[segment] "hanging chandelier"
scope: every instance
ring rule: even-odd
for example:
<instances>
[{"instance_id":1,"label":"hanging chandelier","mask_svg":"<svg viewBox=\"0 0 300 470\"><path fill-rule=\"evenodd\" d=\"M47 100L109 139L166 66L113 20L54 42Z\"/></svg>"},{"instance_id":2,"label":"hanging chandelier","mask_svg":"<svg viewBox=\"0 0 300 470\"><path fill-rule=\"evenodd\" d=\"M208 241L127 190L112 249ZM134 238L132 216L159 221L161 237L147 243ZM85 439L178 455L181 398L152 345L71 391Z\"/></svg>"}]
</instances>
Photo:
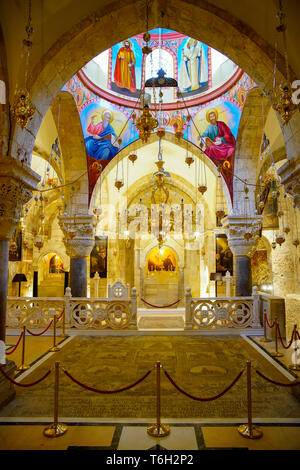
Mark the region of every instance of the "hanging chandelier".
<instances>
[{"instance_id":1,"label":"hanging chandelier","mask_svg":"<svg viewBox=\"0 0 300 470\"><path fill-rule=\"evenodd\" d=\"M276 30L283 35L283 41L285 61L286 71L286 80L282 82L276 90L276 55L275 55L274 78L273 94L272 98L274 110L278 112L283 120L284 124L288 123L297 107L293 102L292 99L293 92L290 79L290 78L287 49L286 33L287 25L284 21L285 15L282 8L282 2L283 1L279 0L279 12L277 13L277 17L280 23Z\"/></svg>"},{"instance_id":2,"label":"hanging chandelier","mask_svg":"<svg viewBox=\"0 0 300 470\"><path fill-rule=\"evenodd\" d=\"M33 117L35 112L35 108L32 103L29 92L27 89L27 82L29 67L29 62L30 54L32 46L32 42L30 38L34 31L31 22L31 0L29 0L29 8L28 23L25 28L28 37L23 40L23 50L21 55L20 66L22 76L16 86L14 97L14 102L11 109L12 118L16 120L17 124L24 130L28 123Z\"/></svg>"},{"instance_id":3,"label":"hanging chandelier","mask_svg":"<svg viewBox=\"0 0 300 470\"><path fill-rule=\"evenodd\" d=\"M136 121L135 125L139 132L139 136L143 143L146 143L150 137L153 131L158 125L158 120L152 116L149 105L150 101L150 95L144 94L142 101L143 105L142 112L138 119Z\"/></svg>"}]
</instances>

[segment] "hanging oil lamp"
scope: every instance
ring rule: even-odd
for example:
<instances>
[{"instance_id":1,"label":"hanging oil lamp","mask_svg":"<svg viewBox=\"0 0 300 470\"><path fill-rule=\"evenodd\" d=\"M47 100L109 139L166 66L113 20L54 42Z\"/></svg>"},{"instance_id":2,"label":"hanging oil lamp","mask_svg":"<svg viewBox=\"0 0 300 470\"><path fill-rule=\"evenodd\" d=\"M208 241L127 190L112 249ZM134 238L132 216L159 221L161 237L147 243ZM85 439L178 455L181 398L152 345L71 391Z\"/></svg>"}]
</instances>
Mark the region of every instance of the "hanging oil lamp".
<instances>
[{"instance_id":1,"label":"hanging oil lamp","mask_svg":"<svg viewBox=\"0 0 300 470\"><path fill-rule=\"evenodd\" d=\"M124 183L120 180L116 180L114 186L115 184L115 186L118 190L119 191L124 185Z\"/></svg>"},{"instance_id":2,"label":"hanging oil lamp","mask_svg":"<svg viewBox=\"0 0 300 470\"><path fill-rule=\"evenodd\" d=\"M276 238L276 243L280 245L281 247L282 243L284 243L285 239L285 238L284 236L280 234L280 236L279 234Z\"/></svg>"},{"instance_id":3,"label":"hanging oil lamp","mask_svg":"<svg viewBox=\"0 0 300 470\"><path fill-rule=\"evenodd\" d=\"M131 153L133 154L130 154L128 158L129 158L130 161L134 164L134 163L137 159L138 158L136 154L135 153Z\"/></svg>"},{"instance_id":4,"label":"hanging oil lamp","mask_svg":"<svg viewBox=\"0 0 300 470\"><path fill-rule=\"evenodd\" d=\"M203 195L207 190L207 186L205 185L199 185L198 187L198 191Z\"/></svg>"}]
</instances>

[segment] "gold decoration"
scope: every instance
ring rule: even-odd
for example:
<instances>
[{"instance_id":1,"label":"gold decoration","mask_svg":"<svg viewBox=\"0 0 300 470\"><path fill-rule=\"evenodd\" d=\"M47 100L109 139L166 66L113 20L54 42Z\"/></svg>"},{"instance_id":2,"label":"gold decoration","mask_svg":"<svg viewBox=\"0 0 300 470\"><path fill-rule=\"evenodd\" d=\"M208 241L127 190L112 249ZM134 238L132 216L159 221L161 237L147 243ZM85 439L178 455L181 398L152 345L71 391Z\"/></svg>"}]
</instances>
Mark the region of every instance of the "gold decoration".
<instances>
[{"instance_id":1,"label":"gold decoration","mask_svg":"<svg viewBox=\"0 0 300 470\"><path fill-rule=\"evenodd\" d=\"M198 186L198 191L203 195L207 190L207 186L203 185L199 185L201 186Z\"/></svg>"},{"instance_id":2,"label":"gold decoration","mask_svg":"<svg viewBox=\"0 0 300 470\"><path fill-rule=\"evenodd\" d=\"M248 242L252 237L253 236L251 232L245 232L244 235L244 237Z\"/></svg>"},{"instance_id":3,"label":"gold decoration","mask_svg":"<svg viewBox=\"0 0 300 470\"><path fill-rule=\"evenodd\" d=\"M185 161L189 167L190 167L190 166L194 161L193 157L189 156L187 156L185 160Z\"/></svg>"},{"instance_id":4,"label":"gold decoration","mask_svg":"<svg viewBox=\"0 0 300 470\"><path fill-rule=\"evenodd\" d=\"M143 111L141 115L137 120L136 122L136 126L139 131L139 137L141 138L142 142L147 142L149 137L150 137L151 133L158 125L158 121L154 118L150 112L149 107L148 105L144 105Z\"/></svg>"},{"instance_id":5,"label":"gold decoration","mask_svg":"<svg viewBox=\"0 0 300 470\"><path fill-rule=\"evenodd\" d=\"M176 130L175 133L176 138L179 140L182 138L183 134L183 132L179 130Z\"/></svg>"},{"instance_id":6,"label":"gold decoration","mask_svg":"<svg viewBox=\"0 0 300 470\"><path fill-rule=\"evenodd\" d=\"M150 54L152 52L152 48L151 48L147 45L142 48L142 53L146 55Z\"/></svg>"},{"instance_id":7,"label":"gold decoration","mask_svg":"<svg viewBox=\"0 0 300 470\"><path fill-rule=\"evenodd\" d=\"M124 183L120 180L116 180L115 182L115 186L118 190L119 191L121 187L125 186L124 185Z\"/></svg>"},{"instance_id":8,"label":"gold decoration","mask_svg":"<svg viewBox=\"0 0 300 470\"><path fill-rule=\"evenodd\" d=\"M271 245L273 249L275 249L277 245L275 241L273 241Z\"/></svg>"},{"instance_id":9,"label":"gold decoration","mask_svg":"<svg viewBox=\"0 0 300 470\"><path fill-rule=\"evenodd\" d=\"M129 160L134 164L134 163L137 159L138 158L136 154L132 153L134 154L130 154L129 156Z\"/></svg>"},{"instance_id":10,"label":"gold decoration","mask_svg":"<svg viewBox=\"0 0 300 470\"><path fill-rule=\"evenodd\" d=\"M156 133L159 138L161 138L165 136L165 129L162 127L160 127L158 128Z\"/></svg>"},{"instance_id":11,"label":"gold decoration","mask_svg":"<svg viewBox=\"0 0 300 470\"><path fill-rule=\"evenodd\" d=\"M283 215L283 211L279 210L277 214L278 217L282 217Z\"/></svg>"},{"instance_id":12,"label":"gold decoration","mask_svg":"<svg viewBox=\"0 0 300 470\"><path fill-rule=\"evenodd\" d=\"M216 211L216 216L219 218L223 218L225 214L225 211L221 209Z\"/></svg>"},{"instance_id":13,"label":"gold decoration","mask_svg":"<svg viewBox=\"0 0 300 470\"><path fill-rule=\"evenodd\" d=\"M293 245L297 248L299 246L300 242L298 239L294 239L292 243L293 243Z\"/></svg>"},{"instance_id":14,"label":"gold decoration","mask_svg":"<svg viewBox=\"0 0 300 470\"><path fill-rule=\"evenodd\" d=\"M288 234L290 231L290 227L289 226L285 226L283 230L284 232L284 233Z\"/></svg>"},{"instance_id":15,"label":"gold decoration","mask_svg":"<svg viewBox=\"0 0 300 470\"><path fill-rule=\"evenodd\" d=\"M30 99L29 93L25 90L19 90L15 95L15 101L12 107L12 117L16 120L17 124L21 127L22 131L26 127L28 123L32 118L35 112L35 108L32 103Z\"/></svg>"},{"instance_id":16,"label":"gold decoration","mask_svg":"<svg viewBox=\"0 0 300 470\"><path fill-rule=\"evenodd\" d=\"M285 237L282 235L278 235L276 238L276 242L281 246L284 241L285 241Z\"/></svg>"},{"instance_id":17,"label":"gold decoration","mask_svg":"<svg viewBox=\"0 0 300 470\"><path fill-rule=\"evenodd\" d=\"M289 122L294 111L296 110L297 106L293 103L292 98L293 91L289 83L281 83L279 87L279 91L276 90L273 95L273 107L280 115L285 125Z\"/></svg>"}]
</instances>

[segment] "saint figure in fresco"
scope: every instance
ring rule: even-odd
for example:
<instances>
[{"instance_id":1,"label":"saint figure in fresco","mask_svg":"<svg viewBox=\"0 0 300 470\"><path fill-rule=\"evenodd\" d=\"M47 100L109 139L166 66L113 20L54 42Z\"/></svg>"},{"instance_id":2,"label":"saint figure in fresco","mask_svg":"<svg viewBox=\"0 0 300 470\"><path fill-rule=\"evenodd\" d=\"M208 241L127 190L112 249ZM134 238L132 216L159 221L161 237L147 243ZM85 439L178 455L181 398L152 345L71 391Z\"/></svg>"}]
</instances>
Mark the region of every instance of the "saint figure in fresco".
<instances>
[{"instance_id":1,"label":"saint figure in fresco","mask_svg":"<svg viewBox=\"0 0 300 470\"><path fill-rule=\"evenodd\" d=\"M117 137L115 132L111 124L113 117L110 111L107 110L102 113L102 121L96 124L95 122L97 115L95 114L91 116L90 122L87 128L87 132L91 135L85 139L85 143L87 152L89 156L95 159L100 160L98 159L107 160L113 158L117 154L119 150L119 145L117 142Z\"/></svg>"},{"instance_id":2,"label":"saint figure in fresco","mask_svg":"<svg viewBox=\"0 0 300 470\"><path fill-rule=\"evenodd\" d=\"M206 118L209 124L202 136L206 144L206 147L204 151L206 155L217 160L226 160L234 153L235 149L236 141L229 127L222 121L218 121L218 113L216 109L211 109L206 113Z\"/></svg>"},{"instance_id":3,"label":"saint figure in fresco","mask_svg":"<svg viewBox=\"0 0 300 470\"><path fill-rule=\"evenodd\" d=\"M118 52L116 59L114 74L114 81L116 85L120 88L124 88L129 90L133 93L137 91L136 88L135 65L136 60L135 59L134 53L132 50L131 42L128 40L123 41L123 45Z\"/></svg>"},{"instance_id":4,"label":"saint figure in fresco","mask_svg":"<svg viewBox=\"0 0 300 470\"><path fill-rule=\"evenodd\" d=\"M181 79L182 87L183 91L190 91L199 89L202 85L206 83L208 79L208 75L203 56L203 51L202 44L198 41L194 39L189 38L187 42L182 51Z\"/></svg>"}]
</instances>

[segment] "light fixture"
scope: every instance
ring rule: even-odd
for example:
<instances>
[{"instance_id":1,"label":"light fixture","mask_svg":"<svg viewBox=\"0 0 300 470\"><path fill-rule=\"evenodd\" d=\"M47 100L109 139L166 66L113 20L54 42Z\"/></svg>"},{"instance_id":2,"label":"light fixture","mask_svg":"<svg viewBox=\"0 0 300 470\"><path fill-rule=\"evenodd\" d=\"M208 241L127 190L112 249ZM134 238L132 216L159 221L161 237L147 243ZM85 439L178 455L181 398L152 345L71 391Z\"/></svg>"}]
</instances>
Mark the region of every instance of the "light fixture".
<instances>
[{"instance_id":1,"label":"light fixture","mask_svg":"<svg viewBox=\"0 0 300 470\"><path fill-rule=\"evenodd\" d=\"M280 83L279 88L276 89L276 49L275 52L274 81L272 101L273 101L273 107L280 115L284 123L287 124L290 120L293 114L297 107L292 100L293 91L291 86L288 59L287 47L286 34L287 25L288 24L284 23L285 14L282 7L282 2L283 1L279 0L279 12L277 13L277 17L279 20L279 26L277 26L276 30L283 35L283 41L285 61L286 71L286 79Z\"/></svg>"},{"instance_id":2,"label":"light fixture","mask_svg":"<svg viewBox=\"0 0 300 470\"><path fill-rule=\"evenodd\" d=\"M31 0L29 0L29 5L28 22L25 28L27 34L27 38L23 40L23 51L21 56L20 65L21 74L16 86L14 97L14 102L11 109L12 118L16 120L17 124L24 130L28 123L33 117L35 112L35 108L32 103L29 92L27 88L27 83L29 68L29 64L30 54L32 46L32 42L30 38L34 31L31 22Z\"/></svg>"}]
</instances>

